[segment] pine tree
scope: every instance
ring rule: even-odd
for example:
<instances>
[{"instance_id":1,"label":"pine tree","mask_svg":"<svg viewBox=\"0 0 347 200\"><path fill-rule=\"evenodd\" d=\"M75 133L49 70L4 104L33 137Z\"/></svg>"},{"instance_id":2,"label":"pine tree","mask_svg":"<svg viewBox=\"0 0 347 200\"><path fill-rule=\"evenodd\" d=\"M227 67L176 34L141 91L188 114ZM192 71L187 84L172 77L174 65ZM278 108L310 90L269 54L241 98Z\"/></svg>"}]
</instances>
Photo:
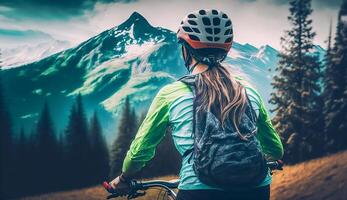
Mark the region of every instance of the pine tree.
<instances>
[{"instance_id":1,"label":"pine tree","mask_svg":"<svg viewBox=\"0 0 347 200\"><path fill-rule=\"evenodd\" d=\"M17 144L17 156L16 154L17 159L19 162L18 166L24 166L27 165L23 162L28 155L27 156L28 148L28 140L25 135L25 132L23 127L21 127Z\"/></svg>"},{"instance_id":2,"label":"pine tree","mask_svg":"<svg viewBox=\"0 0 347 200\"><path fill-rule=\"evenodd\" d=\"M338 16L338 22L334 46L332 49L328 47L325 77L324 99L325 101L324 112L326 125L325 130L328 137L327 149L330 151L336 151L347 147L347 68L347 18L347 1L344 0Z\"/></svg>"},{"instance_id":3,"label":"pine tree","mask_svg":"<svg viewBox=\"0 0 347 200\"><path fill-rule=\"evenodd\" d=\"M125 101L125 105L122 114L119 124L117 135L117 136L113 144L111 149L110 170L110 178L113 178L121 173L121 172L123 161L129 148L132 141L136 133L136 129L137 125L136 117L130 106L129 98L127 97Z\"/></svg>"},{"instance_id":4,"label":"pine tree","mask_svg":"<svg viewBox=\"0 0 347 200\"><path fill-rule=\"evenodd\" d=\"M65 158L65 150L64 135L64 131L60 131L60 132L57 137L57 153L58 151L57 158L57 163L56 167L57 171L56 170L57 177L55 183L55 188L58 190L66 189L66 171L69 169L66 169Z\"/></svg>"},{"instance_id":5,"label":"pine tree","mask_svg":"<svg viewBox=\"0 0 347 200\"><path fill-rule=\"evenodd\" d=\"M4 199L10 196L12 187L12 178L11 176L13 172L12 170L13 168L13 147L12 126L10 114L6 107L2 84L2 72L0 67L0 164L0 199Z\"/></svg>"},{"instance_id":6,"label":"pine tree","mask_svg":"<svg viewBox=\"0 0 347 200\"><path fill-rule=\"evenodd\" d=\"M70 187L80 187L89 184L88 180L90 175L89 172L90 167L89 167L91 160L89 160L90 146L88 137L86 116L85 115L81 95L79 94L74 105L72 106L70 114L69 119L68 125L65 131L65 143L66 151L65 155L66 171L67 181Z\"/></svg>"},{"instance_id":7,"label":"pine tree","mask_svg":"<svg viewBox=\"0 0 347 200\"><path fill-rule=\"evenodd\" d=\"M281 38L283 50L279 55L280 59L272 84L275 90L271 95L270 103L275 104L276 115L274 118L274 124L284 140L285 148L285 158L286 162L297 162L318 155L320 150L320 140L322 132L319 128L321 120L319 117L321 113L320 109L321 101L320 97L321 89L319 82L321 75L321 65L317 55L312 55L313 47L313 39L315 34L312 30L312 20L308 19L312 12L310 0L294 0L290 2L290 15L288 19L291 25L292 29L285 32L285 36Z\"/></svg>"},{"instance_id":8,"label":"pine tree","mask_svg":"<svg viewBox=\"0 0 347 200\"><path fill-rule=\"evenodd\" d=\"M178 174L181 166L181 157L177 150L176 149L172 138L171 129L168 128L166 131L165 136L160 143L157 148L155 157L151 160L147 166L146 166L141 175L144 177L151 177L167 175Z\"/></svg>"},{"instance_id":9,"label":"pine tree","mask_svg":"<svg viewBox=\"0 0 347 200\"><path fill-rule=\"evenodd\" d=\"M57 171L56 167L59 162L58 157L58 144L49 110L48 103L45 101L42 111L37 124L36 134L37 136L37 156L38 166L37 170L40 175L37 177L37 181L46 184L39 186L42 191L48 191L53 189L55 181L51 181L57 179L56 172Z\"/></svg>"},{"instance_id":10,"label":"pine tree","mask_svg":"<svg viewBox=\"0 0 347 200\"><path fill-rule=\"evenodd\" d=\"M27 165L31 162L30 159L31 155L30 154L28 146L28 139L25 135L25 132L23 127L22 126L19 133L19 137L16 143L16 153L15 160L16 158L15 165L15 171L16 171L15 175L12 179L19 180L26 180L27 184L29 185L33 185L33 181L30 177L29 174L33 173L31 172L29 166ZM29 193L30 192L27 187L26 187L19 191L16 191L17 195L24 195Z\"/></svg>"},{"instance_id":11,"label":"pine tree","mask_svg":"<svg viewBox=\"0 0 347 200\"><path fill-rule=\"evenodd\" d=\"M90 170L91 182L94 183L99 183L108 178L109 168L109 154L106 142L104 137L102 133L102 130L96 111L95 111L93 116L90 122L89 134L91 146L91 150L89 158L92 162L90 166Z\"/></svg>"}]
</instances>

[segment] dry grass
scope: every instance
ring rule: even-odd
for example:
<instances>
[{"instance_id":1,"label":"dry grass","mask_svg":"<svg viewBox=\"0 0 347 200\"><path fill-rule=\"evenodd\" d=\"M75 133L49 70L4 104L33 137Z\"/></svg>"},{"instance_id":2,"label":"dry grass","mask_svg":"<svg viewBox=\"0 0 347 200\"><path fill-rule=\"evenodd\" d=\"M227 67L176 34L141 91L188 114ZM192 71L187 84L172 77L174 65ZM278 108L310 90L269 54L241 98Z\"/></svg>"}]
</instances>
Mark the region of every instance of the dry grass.
<instances>
[{"instance_id":1,"label":"dry grass","mask_svg":"<svg viewBox=\"0 0 347 200\"><path fill-rule=\"evenodd\" d=\"M345 151L334 155L291 166L284 167L284 171L276 172L273 177L273 183L271 189L271 200L294 200L298 199L327 200L347 200L347 151ZM22 198L22 200L70 200L74 199L93 200L101 200L106 198L107 194L101 186L97 186L89 188L64 192L51 193L33 197ZM144 197L137 199L142 200L155 200L158 194L158 191L152 190ZM175 176L168 176L159 178L166 180L175 179ZM124 200L127 198L119 198L119 200Z\"/></svg>"},{"instance_id":2,"label":"dry grass","mask_svg":"<svg viewBox=\"0 0 347 200\"><path fill-rule=\"evenodd\" d=\"M306 199L319 200L347 200L347 151L339 153L330 156L291 166L285 167L283 172L278 173L274 176L271 190L272 192L271 199L278 200L293 200L298 199L302 200Z\"/></svg>"}]
</instances>

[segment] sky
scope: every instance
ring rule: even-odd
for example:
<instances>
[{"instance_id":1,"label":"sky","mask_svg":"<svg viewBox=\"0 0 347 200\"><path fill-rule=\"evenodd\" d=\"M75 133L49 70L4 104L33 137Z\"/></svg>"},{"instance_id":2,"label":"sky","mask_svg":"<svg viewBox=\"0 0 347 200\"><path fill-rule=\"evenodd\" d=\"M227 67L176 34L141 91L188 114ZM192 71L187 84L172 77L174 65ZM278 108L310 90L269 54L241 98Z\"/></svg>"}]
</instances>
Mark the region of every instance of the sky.
<instances>
[{"instance_id":1,"label":"sky","mask_svg":"<svg viewBox=\"0 0 347 200\"><path fill-rule=\"evenodd\" d=\"M284 31L290 27L287 18L289 14L288 8L289 8L288 0L52 0L0 0L0 45L15 46L21 44L12 42L10 38L17 37L22 37L28 40L34 40L42 38L53 38L57 40L68 41L72 44L76 45L85 40L105 30L118 25L124 21L135 11L141 13L152 25L167 28L175 32L181 20L185 15L191 11L206 8L213 8L221 10L229 15L233 23L234 29L234 38L236 42L243 43L248 43L258 47L268 44L277 49L281 49L280 42L280 37L284 35ZM325 48L329 30L330 21L336 26L337 13L342 0L312 0L312 6L314 10L312 15L314 30L317 34L314 41L317 44ZM27 40L17 40L22 42Z\"/></svg>"}]
</instances>

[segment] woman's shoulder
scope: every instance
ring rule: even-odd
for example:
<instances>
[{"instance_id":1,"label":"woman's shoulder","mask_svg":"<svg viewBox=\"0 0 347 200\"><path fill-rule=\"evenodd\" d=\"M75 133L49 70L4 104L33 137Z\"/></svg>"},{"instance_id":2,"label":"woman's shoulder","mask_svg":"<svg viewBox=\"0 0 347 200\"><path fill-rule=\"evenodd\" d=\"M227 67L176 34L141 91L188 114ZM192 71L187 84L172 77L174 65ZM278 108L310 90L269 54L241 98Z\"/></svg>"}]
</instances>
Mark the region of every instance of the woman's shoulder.
<instances>
[{"instance_id":1,"label":"woman's shoulder","mask_svg":"<svg viewBox=\"0 0 347 200\"><path fill-rule=\"evenodd\" d=\"M188 86L184 83L180 81L175 81L173 82L168 84L162 87L160 90L161 93L165 93L180 92L185 92L190 90Z\"/></svg>"},{"instance_id":2,"label":"woman's shoulder","mask_svg":"<svg viewBox=\"0 0 347 200\"><path fill-rule=\"evenodd\" d=\"M188 93L190 92L190 88L184 83L180 81L175 81L173 82L168 84L164 86L159 90L158 95L164 97L169 100L172 100L178 97Z\"/></svg>"}]
</instances>

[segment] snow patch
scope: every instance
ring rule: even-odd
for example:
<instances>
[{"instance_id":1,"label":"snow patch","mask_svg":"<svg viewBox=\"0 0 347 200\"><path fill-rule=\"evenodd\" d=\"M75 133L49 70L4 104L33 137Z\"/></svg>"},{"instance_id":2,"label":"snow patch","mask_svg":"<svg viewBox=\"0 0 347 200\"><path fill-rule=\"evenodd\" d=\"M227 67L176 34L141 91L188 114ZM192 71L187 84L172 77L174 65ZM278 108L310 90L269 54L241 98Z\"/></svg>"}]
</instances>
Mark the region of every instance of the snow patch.
<instances>
[{"instance_id":1,"label":"snow patch","mask_svg":"<svg viewBox=\"0 0 347 200\"><path fill-rule=\"evenodd\" d=\"M79 88L68 94L67 96L75 95L79 93L83 95L92 93L95 89L96 87L100 85L100 84L106 76L107 75L111 74L115 74L109 82L110 82L118 78L119 78L119 74L116 74L116 72L121 70L128 69L129 67L126 63L127 60L121 59L114 59L100 65L96 67L85 75L85 80L82 87Z\"/></svg>"},{"instance_id":2,"label":"snow patch","mask_svg":"<svg viewBox=\"0 0 347 200\"><path fill-rule=\"evenodd\" d=\"M42 95L42 92L43 90L39 88L40 89L36 89L31 92L34 94Z\"/></svg>"},{"instance_id":3,"label":"snow patch","mask_svg":"<svg viewBox=\"0 0 347 200\"><path fill-rule=\"evenodd\" d=\"M130 39L131 37L134 41L135 40L134 33L134 24L132 24L130 28L129 33Z\"/></svg>"},{"instance_id":4,"label":"snow patch","mask_svg":"<svg viewBox=\"0 0 347 200\"><path fill-rule=\"evenodd\" d=\"M142 72L150 71L151 65L148 61L148 57L154 52L160 48L164 43L157 44L153 42L146 42L142 44L130 44L125 47L125 52L120 58L116 58L101 64L97 66L85 75L85 80L82 87L79 88L68 94L68 96L75 95L79 93L83 94L83 95L92 93L102 83L104 79L108 75L113 75L112 79L108 80L106 84L110 83L121 76L120 75L119 71L131 68L133 75Z\"/></svg>"},{"instance_id":5,"label":"snow patch","mask_svg":"<svg viewBox=\"0 0 347 200\"><path fill-rule=\"evenodd\" d=\"M1 69L8 69L22 66L42 59L61 51L70 47L72 46L69 42L65 41L54 40L54 41L47 42L41 43L34 45L23 45L15 48L5 49L2 50L2 62L3 68Z\"/></svg>"},{"instance_id":6,"label":"snow patch","mask_svg":"<svg viewBox=\"0 0 347 200\"><path fill-rule=\"evenodd\" d=\"M149 79L153 77L162 78L169 78L173 80L176 78L167 73L163 72L146 72L141 74L137 76L133 77L117 92L107 99L100 103L104 106L104 108L109 111L114 113L116 116L119 109L120 105L124 98L132 94L142 94L139 96L137 96L137 100L140 101L146 101L150 100L153 96L154 91L158 91L158 86L154 84L149 83L140 87L136 87L137 85L142 84L148 82Z\"/></svg>"},{"instance_id":7,"label":"snow patch","mask_svg":"<svg viewBox=\"0 0 347 200\"><path fill-rule=\"evenodd\" d=\"M20 116L21 119L25 119L32 118L39 115L37 114L39 113L30 113L32 114L28 114Z\"/></svg>"}]
</instances>

